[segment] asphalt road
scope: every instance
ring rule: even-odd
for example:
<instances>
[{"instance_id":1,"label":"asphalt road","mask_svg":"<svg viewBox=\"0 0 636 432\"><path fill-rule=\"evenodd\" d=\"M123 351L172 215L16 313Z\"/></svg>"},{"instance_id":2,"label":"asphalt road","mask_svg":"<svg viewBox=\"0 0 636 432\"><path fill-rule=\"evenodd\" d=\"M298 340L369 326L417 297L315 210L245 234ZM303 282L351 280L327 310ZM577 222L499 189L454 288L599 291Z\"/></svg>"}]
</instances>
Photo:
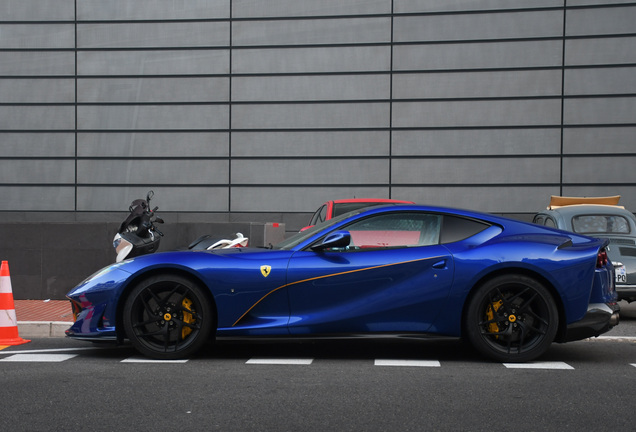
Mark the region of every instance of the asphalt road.
<instances>
[{"instance_id":1,"label":"asphalt road","mask_svg":"<svg viewBox=\"0 0 636 432\"><path fill-rule=\"evenodd\" d=\"M485 360L456 340L374 340L258 343L222 342L184 363L148 362L128 346L113 347L65 339L37 339L28 344L0 350L0 410L0 430L24 431L207 430L232 431L412 431L435 430L495 431L594 430L633 430L636 420L636 304L623 307L623 322L605 338L553 345L545 357L520 369Z\"/></svg>"}]
</instances>

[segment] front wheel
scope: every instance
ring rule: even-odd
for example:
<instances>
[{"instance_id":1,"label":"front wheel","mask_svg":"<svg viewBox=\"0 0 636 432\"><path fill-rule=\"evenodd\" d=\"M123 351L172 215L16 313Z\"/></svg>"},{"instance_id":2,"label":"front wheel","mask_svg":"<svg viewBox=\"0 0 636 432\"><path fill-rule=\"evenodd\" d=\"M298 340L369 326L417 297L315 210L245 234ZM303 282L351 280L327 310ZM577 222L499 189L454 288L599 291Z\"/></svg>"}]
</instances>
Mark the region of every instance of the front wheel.
<instances>
[{"instance_id":1,"label":"front wheel","mask_svg":"<svg viewBox=\"0 0 636 432\"><path fill-rule=\"evenodd\" d=\"M525 362L530 361L545 353L554 339L558 328L558 311L550 292L540 283L534 279L520 275L507 275L497 277L480 286L469 301L466 314L465 327L468 339L475 348L483 354L497 361L512 362Z\"/></svg>"},{"instance_id":2,"label":"front wheel","mask_svg":"<svg viewBox=\"0 0 636 432\"><path fill-rule=\"evenodd\" d=\"M210 338L214 323L214 310L210 301L201 287L189 279L174 275L160 275L145 280L135 287L127 299L124 307L123 316L124 328L127 336L135 348L145 356L157 359L174 359L187 357L201 348Z\"/></svg>"}]
</instances>

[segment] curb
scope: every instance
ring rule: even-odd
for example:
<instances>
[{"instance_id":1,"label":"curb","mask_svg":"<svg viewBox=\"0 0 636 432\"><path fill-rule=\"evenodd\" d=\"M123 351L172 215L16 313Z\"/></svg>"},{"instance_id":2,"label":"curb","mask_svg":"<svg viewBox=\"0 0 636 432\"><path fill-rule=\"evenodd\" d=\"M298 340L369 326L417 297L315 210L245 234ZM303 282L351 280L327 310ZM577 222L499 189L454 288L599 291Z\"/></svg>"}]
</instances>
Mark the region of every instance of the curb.
<instances>
[{"instance_id":1,"label":"curb","mask_svg":"<svg viewBox=\"0 0 636 432\"><path fill-rule=\"evenodd\" d=\"M23 338L42 338L65 337L65 331L74 323L61 321L54 322L34 321L22 321L17 323L19 335Z\"/></svg>"}]
</instances>

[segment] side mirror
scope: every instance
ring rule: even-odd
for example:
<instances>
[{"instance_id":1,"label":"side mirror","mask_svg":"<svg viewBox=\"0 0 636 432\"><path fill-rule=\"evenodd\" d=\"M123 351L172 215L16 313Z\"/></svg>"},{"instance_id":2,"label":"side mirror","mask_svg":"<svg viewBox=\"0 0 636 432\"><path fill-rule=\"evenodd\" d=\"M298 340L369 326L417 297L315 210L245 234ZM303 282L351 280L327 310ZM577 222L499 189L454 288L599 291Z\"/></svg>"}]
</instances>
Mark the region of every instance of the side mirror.
<instances>
[{"instance_id":1,"label":"side mirror","mask_svg":"<svg viewBox=\"0 0 636 432\"><path fill-rule=\"evenodd\" d=\"M337 231L326 236L322 242L310 248L315 251L320 251L331 248L341 248L349 246L351 241L351 234L347 231Z\"/></svg>"}]
</instances>

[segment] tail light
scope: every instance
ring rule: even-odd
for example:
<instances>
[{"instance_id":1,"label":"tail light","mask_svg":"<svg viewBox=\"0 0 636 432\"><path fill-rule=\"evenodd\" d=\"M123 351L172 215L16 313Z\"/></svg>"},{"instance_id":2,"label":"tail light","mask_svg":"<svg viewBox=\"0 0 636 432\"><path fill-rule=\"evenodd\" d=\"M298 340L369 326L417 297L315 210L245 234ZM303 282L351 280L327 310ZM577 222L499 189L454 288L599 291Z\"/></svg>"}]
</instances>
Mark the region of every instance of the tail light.
<instances>
[{"instance_id":1,"label":"tail light","mask_svg":"<svg viewBox=\"0 0 636 432\"><path fill-rule=\"evenodd\" d=\"M601 268L607 265L609 261L607 253L604 247L598 252L597 257L596 269L597 268Z\"/></svg>"}]
</instances>

